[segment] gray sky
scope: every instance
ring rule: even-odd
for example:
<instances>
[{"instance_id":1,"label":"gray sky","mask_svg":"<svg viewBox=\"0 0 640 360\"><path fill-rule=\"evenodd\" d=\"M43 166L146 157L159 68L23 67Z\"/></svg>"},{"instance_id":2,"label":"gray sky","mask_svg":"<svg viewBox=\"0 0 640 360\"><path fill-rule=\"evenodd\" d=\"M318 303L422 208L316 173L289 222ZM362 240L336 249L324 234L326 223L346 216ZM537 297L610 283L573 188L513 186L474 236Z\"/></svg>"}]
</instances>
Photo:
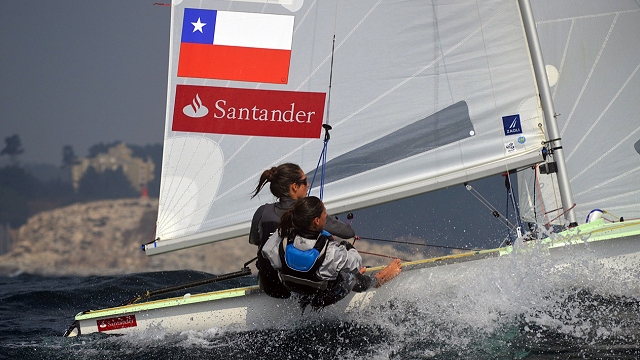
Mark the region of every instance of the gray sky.
<instances>
[{"instance_id":1,"label":"gray sky","mask_svg":"<svg viewBox=\"0 0 640 360\"><path fill-rule=\"evenodd\" d=\"M0 82L2 89L0 100L0 146L4 147L6 137L16 134L20 136L25 153L20 157L21 162L61 163L63 145L72 145L77 155L85 156L89 147L97 143L120 140L137 145L161 143L163 138L168 60L170 13L170 7L153 6L154 0L0 0Z\"/></svg>"},{"instance_id":2,"label":"gray sky","mask_svg":"<svg viewBox=\"0 0 640 360\"><path fill-rule=\"evenodd\" d=\"M170 7L153 6L154 0L0 0L0 82L2 86L0 128L0 146L4 148L4 139L16 133L20 136L25 152L20 158L22 163L34 162L61 165L63 145L71 145L78 156L86 156L88 148L96 143L120 140L137 145L161 143L163 139L168 63ZM431 243L465 246L497 246L504 235L504 230L491 214L460 185L455 187L382 206L357 211L353 224L362 236L386 238L409 235L423 237ZM504 212L506 196L501 176L479 181L479 190Z\"/></svg>"}]
</instances>

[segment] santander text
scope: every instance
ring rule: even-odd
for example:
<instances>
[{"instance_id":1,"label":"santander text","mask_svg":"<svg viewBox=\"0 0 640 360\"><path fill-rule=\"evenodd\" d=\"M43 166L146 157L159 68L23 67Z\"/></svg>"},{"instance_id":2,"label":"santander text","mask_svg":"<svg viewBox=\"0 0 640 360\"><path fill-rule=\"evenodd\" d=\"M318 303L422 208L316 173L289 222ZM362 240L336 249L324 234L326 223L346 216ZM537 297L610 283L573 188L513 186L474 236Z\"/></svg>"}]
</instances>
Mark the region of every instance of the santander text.
<instances>
[{"instance_id":1,"label":"santander text","mask_svg":"<svg viewBox=\"0 0 640 360\"><path fill-rule=\"evenodd\" d=\"M237 108L231 106L227 107L227 100L218 100L215 104L216 111L214 112L213 117L217 119L246 120L266 121L279 122L288 122L311 123L312 115L316 114L315 110L307 112L302 110L295 110L295 103L291 103L291 107L287 110L277 109L266 109L255 106L251 108L241 107Z\"/></svg>"}]
</instances>

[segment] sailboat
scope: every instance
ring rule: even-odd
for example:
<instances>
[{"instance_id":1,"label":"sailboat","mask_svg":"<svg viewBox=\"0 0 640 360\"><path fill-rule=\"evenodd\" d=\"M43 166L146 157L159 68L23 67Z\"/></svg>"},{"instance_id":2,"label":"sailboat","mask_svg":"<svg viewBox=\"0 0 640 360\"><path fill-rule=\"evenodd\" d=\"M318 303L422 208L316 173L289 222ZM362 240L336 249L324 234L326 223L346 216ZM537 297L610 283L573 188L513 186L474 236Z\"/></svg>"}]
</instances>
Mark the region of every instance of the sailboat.
<instances>
[{"instance_id":1,"label":"sailboat","mask_svg":"<svg viewBox=\"0 0 640 360\"><path fill-rule=\"evenodd\" d=\"M403 263L403 273L383 287L356 294L307 317L343 316L391 302L407 285L424 282L433 272L451 272L539 246L566 267L578 254L594 259L605 269L627 270L632 277L640 263L640 191L636 182L640 168L639 76L640 42L640 10L634 1L568 3L549 1L510 0L456 1L329 0L317 1L289 0L173 0L162 179L156 240L142 247L149 256L247 235L254 210L268 199L248 199L263 170L286 161L299 164L310 176L315 173L325 141L330 138L325 167L327 173L311 190L315 196L322 189L327 212L335 214L376 205L498 174L527 169L518 176L523 225L515 245ZM290 326L302 317L297 301L269 298L255 285L80 312L65 335L140 333L158 327L169 333L191 330L280 328ZM331 127L330 137L323 133L323 124Z\"/></svg>"}]
</instances>

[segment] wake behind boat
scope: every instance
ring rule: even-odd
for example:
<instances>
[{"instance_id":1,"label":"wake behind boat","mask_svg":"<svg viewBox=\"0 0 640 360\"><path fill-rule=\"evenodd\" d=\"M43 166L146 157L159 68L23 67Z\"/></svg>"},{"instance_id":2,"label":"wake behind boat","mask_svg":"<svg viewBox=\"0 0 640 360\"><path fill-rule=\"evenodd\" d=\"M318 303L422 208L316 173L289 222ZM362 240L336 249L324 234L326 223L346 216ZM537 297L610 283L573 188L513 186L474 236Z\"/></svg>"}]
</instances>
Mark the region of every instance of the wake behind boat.
<instances>
[{"instance_id":1,"label":"wake behind boat","mask_svg":"<svg viewBox=\"0 0 640 360\"><path fill-rule=\"evenodd\" d=\"M172 3L171 51L162 178L156 242L143 246L150 256L247 234L252 213L261 203L247 199L262 169L283 162L298 163L310 175L317 167L322 124L331 124L331 143L322 190L328 213L339 213L378 204L521 168L531 169L531 175L518 174L523 223L516 226L523 234L527 222L540 224L534 234L522 237L512 246L404 263L402 274L384 287L356 294L309 317L346 316L392 304L406 289L427 284L440 273L471 273L485 264L532 251L553 261L557 270L588 265L590 270L608 272L619 286L629 286L640 264L640 219L640 204L636 180L640 165L639 125L631 114L640 113L637 97L640 43L627 35L638 32L640 12L636 3L590 3L578 10L566 4L539 2L538 38L528 0L408 2L382 1L271 2L267 5L243 2L185 0ZM121 334L161 328L170 333L190 330L274 328L290 326L303 318L297 302L270 298L254 286L145 302L79 313L66 336L98 332ZM613 223L589 214L592 209L600 208L617 213ZM559 128L554 105L567 114ZM540 45L556 66L543 63ZM237 32L237 24L254 31ZM567 229L554 234L552 225ZM590 222L573 228L583 218Z\"/></svg>"}]
</instances>

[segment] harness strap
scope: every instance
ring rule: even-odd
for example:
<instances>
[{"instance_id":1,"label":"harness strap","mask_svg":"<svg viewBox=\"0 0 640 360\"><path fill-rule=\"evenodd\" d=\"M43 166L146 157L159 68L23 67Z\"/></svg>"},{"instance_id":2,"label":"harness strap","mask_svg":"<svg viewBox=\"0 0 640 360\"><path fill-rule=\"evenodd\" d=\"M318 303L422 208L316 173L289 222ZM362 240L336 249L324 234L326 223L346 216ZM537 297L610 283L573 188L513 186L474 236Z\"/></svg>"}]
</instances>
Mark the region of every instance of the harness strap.
<instances>
[{"instance_id":1,"label":"harness strap","mask_svg":"<svg viewBox=\"0 0 640 360\"><path fill-rule=\"evenodd\" d=\"M313 281L293 276L285 274L279 272L280 278L283 283L289 283L287 282L293 283L304 286L309 287L323 291L326 290L329 282L328 280L318 281Z\"/></svg>"},{"instance_id":2,"label":"harness strap","mask_svg":"<svg viewBox=\"0 0 640 360\"><path fill-rule=\"evenodd\" d=\"M281 241L279 254L282 264L282 268L279 272L280 279L285 286L291 291L303 294L311 295L319 290L324 291L329 287L330 281L319 279L316 273L323 263L325 254L329 241L326 235L319 234L314 247L306 251L300 251L293 246L294 239L297 235L295 231ZM296 264L291 263L287 258L289 254L289 247L296 250L294 253L298 252L303 253L310 252L316 254L308 254L315 259L308 258L304 259L306 255L301 259L296 259ZM303 268L295 265L305 265Z\"/></svg>"}]
</instances>

